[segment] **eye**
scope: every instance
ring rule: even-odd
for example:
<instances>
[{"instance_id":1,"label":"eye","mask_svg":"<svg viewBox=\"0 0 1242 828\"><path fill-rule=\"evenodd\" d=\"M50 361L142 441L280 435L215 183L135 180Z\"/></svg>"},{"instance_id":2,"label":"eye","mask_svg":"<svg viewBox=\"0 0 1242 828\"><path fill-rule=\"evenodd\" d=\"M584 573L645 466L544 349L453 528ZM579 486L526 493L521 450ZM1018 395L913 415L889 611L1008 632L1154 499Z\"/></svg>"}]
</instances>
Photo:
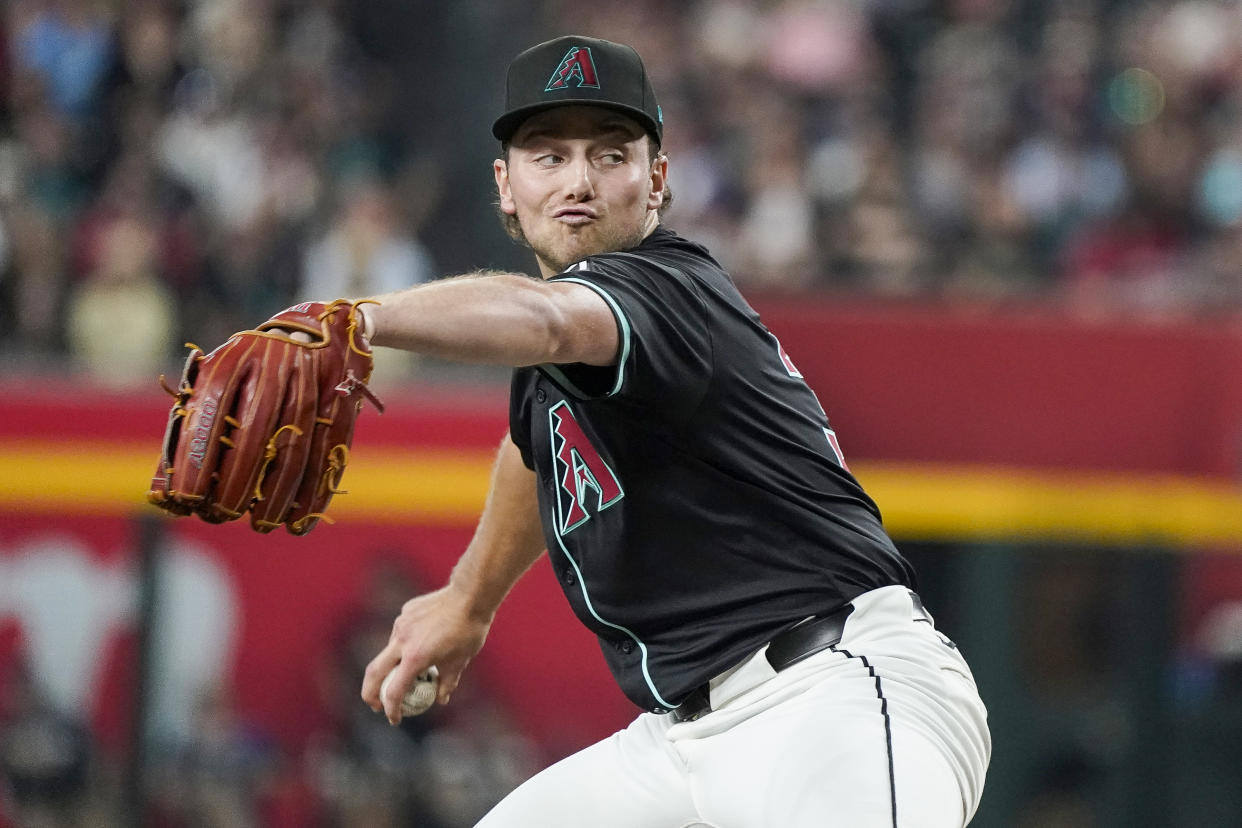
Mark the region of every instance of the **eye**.
<instances>
[{"instance_id":1,"label":"eye","mask_svg":"<svg viewBox=\"0 0 1242 828\"><path fill-rule=\"evenodd\" d=\"M624 162L625 158L622 153L615 151L610 151L600 155L600 160L607 165L618 165Z\"/></svg>"},{"instance_id":2,"label":"eye","mask_svg":"<svg viewBox=\"0 0 1242 828\"><path fill-rule=\"evenodd\" d=\"M548 153L537 156L534 160L537 165L543 167L552 167L558 165L563 160L560 156L549 153Z\"/></svg>"}]
</instances>

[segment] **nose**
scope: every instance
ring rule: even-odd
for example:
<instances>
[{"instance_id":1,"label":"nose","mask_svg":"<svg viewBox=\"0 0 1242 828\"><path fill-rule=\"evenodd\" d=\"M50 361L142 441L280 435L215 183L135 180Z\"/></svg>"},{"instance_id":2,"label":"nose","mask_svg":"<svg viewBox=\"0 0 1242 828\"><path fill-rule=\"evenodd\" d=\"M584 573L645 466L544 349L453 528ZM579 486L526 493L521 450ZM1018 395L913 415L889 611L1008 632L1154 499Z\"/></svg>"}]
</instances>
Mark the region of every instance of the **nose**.
<instances>
[{"instance_id":1,"label":"nose","mask_svg":"<svg viewBox=\"0 0 1242 828\"><path fill-rule=\"evenodd\" d=\"M565 192L567 199L577 202L589 201L594 198L593 170L588 158L579 158L567 166L569 167Z\"/></svg>"}]
</instances>

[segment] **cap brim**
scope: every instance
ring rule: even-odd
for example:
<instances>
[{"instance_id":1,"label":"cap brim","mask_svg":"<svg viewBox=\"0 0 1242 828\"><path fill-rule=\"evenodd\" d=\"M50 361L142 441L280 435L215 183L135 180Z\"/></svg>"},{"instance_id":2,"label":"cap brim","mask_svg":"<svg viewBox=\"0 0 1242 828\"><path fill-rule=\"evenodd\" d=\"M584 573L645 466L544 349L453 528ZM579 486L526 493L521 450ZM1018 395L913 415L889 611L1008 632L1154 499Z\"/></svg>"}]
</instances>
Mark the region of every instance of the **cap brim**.
<instances>
[{"instance_id":1,"label":"cap brim","mask_svg":"<svg viewBox=\"0 0 1242 828\"><path fill-rule=\"evenodd\" d=\"M504 114L493 123L492 132L495 138L503 143L509 142L513 135L524 121L535 114L551 109L571 105L579 105L599 107L618 111L635 120L659 145L663 141L660 126L648 113L638 108L602 100L589 98L580 99L560 99L553 101L525 106Z\"/></svg>"}]
</instances>

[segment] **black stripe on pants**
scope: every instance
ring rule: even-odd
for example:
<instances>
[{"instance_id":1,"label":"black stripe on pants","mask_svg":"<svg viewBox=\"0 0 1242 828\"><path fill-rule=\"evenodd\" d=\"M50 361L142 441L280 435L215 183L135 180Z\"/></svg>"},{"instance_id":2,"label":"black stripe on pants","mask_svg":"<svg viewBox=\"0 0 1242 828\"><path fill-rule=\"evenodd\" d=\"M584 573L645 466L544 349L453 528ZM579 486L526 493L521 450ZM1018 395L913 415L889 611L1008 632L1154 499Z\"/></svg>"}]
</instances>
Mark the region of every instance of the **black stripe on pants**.
<instances>
[{"instance_id":1,"label":"black stripe on pants","mask_svg":"<svg viewBox=\"0 0 1242 828\"><path fill-rule=\"evenodd\" d=\"M892 746L891 721L888 710L888 702L883 692L881 679L864 655L855 656L847 650L832 647L834 651L844 654L848 659L858 659L867 670L869 675L874 679L877 697L879 700L884 723L890 787L890 797L893 828L897 828L897 804L895 786L894 762Z\"/></svg>"}]
</instances>

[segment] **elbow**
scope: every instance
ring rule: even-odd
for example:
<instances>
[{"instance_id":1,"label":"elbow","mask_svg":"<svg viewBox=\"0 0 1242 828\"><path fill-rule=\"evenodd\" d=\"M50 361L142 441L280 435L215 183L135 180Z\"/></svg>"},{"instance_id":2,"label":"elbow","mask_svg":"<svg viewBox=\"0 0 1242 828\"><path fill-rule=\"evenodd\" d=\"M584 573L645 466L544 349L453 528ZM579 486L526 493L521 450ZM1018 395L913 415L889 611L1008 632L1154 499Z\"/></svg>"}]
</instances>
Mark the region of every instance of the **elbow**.
<instances>
[{"instance_id":1,"label":"elbow","mask_svg":"<svg viewBox=\"0 0 1242 828\"><path fill-rule=\"evenodd\" d=\"M533 285L527 282L521 285L521 290L511 295L510 301L514 302L503 316L515 324L508 334L501 334L512 352L514 360L511 364L525 366L574 362L575 341L572 314L561 306L555 295L549 295L542 285Z\"/></svg>"},{"instance_id":2,"label":"elbow","mask_svg":"<svg viewBox=\"0 0 1242 828\"><path fill-rule=\"evenodd\" d=\"M617 338L614 332L600 330L591 325L578 323L560 331L552 337L551 357L546 361L553 364L579 363L596 366L607 366L615 364L618 351Z\"/></svg>"},{"instance_id":3,"label":"elbow","mask_svg":"<svg viewBox=\"0 0 1242 828\"><path fill-rule=\"evenodd\" d=\"M609 365L615 361L619 338L615 319L611 311L594 292L580 286L571 284L557 286L542 295L538 315L539 319L540 357L537 362L555 364L583 363L593 365Z\"/></svg>"},{"instance_id":4,"label":"elbow","mask_svg":"<svg viewBox=\"0 0 1242 828\"><path fill-rule=\"evenodd\" d=\"M567 313L553 302L549 302L549 307L544 315L542 333L544 358L541 362L555 364L564 364L582 361L579 354L581 337L572 315Z\"/></svg>"}]
</instances>

